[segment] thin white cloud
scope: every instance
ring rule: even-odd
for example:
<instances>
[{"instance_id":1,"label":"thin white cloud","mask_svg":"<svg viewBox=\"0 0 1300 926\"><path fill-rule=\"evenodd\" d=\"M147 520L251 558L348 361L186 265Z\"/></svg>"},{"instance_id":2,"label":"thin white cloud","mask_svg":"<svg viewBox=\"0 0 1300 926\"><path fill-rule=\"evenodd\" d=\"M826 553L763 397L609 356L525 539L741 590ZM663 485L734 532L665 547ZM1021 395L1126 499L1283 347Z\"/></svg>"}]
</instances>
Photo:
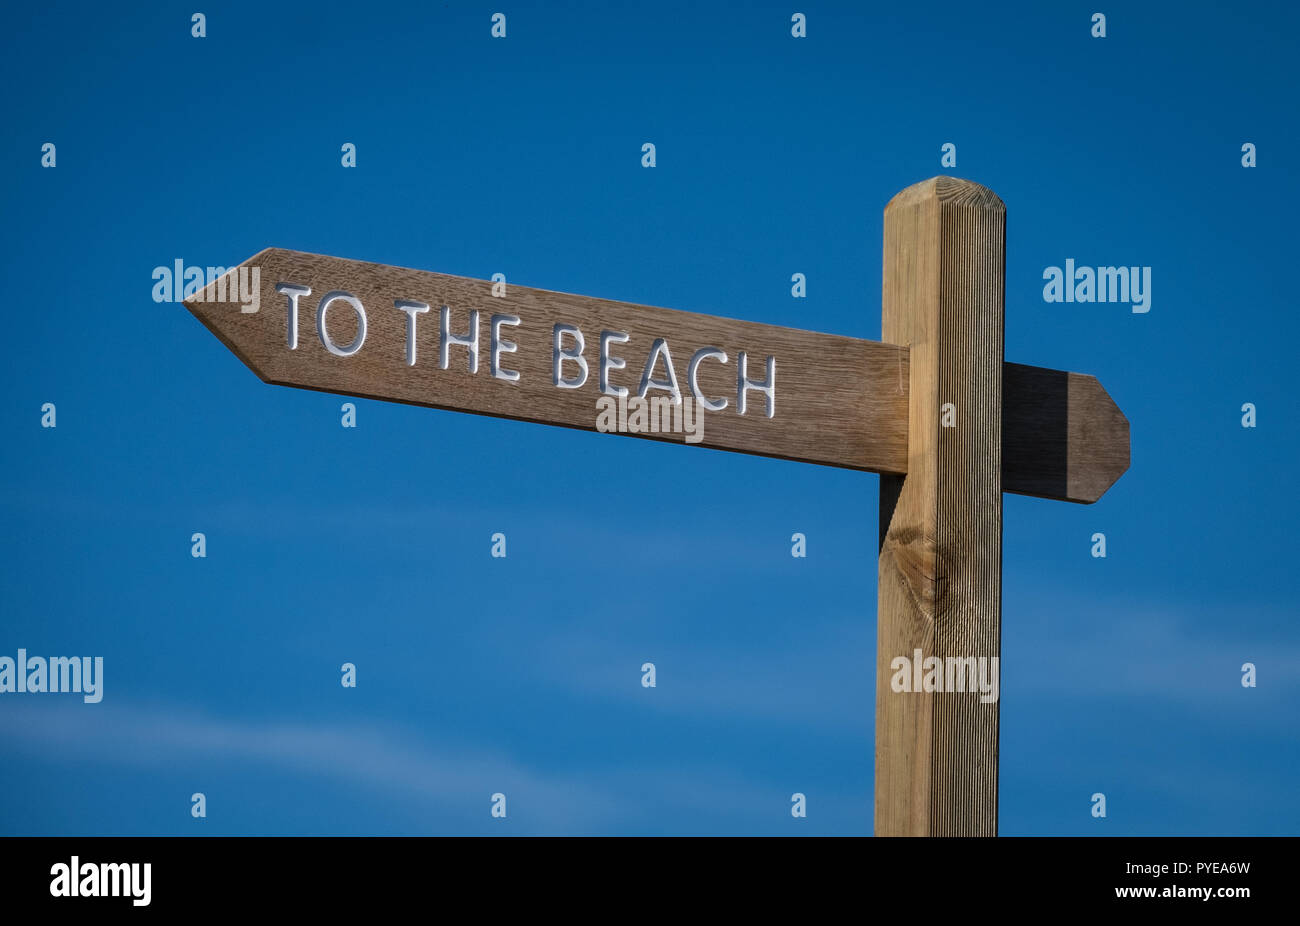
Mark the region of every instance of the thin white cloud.
<instances>
[{"instance_id":1,"label":"thin white cloud","mask_svg":"<svg viewBox=\"0 0 1300 926\"><path fill-rule=\"evenodd\" d=\"M467 832L480 831L470 815L488 816L489 794L498 790L507 794L512 833L587 833L635 831L658 832L663 820L699 820L698 828L687 824L682 832L753 831L756 820L770 819L772 832L781 832L789 814L789 794L796 790L814 790L797 782L772 784L736 774L734 769L704 764L667 765L652 754L634 753L620 764L586 769L581 774L539 773L510 758L466 747L441 752L397 728L380 729L347 725L231 720L200 713L127 704L91 705L0 701L0 734L12 762L22 753L47 761L130 764L151 767L188 762L197 757L255 766L271 765L302 775L335 777L378 794L419 800L431 813L413 813L412 820L445 819ZM808 799L823 808L846 808L869 800L869 781L858 794L817 791ZM803 827L810 831L841 831L846 821L838 810L836 815ZM482 803L467 811L467 795Z\"/></svg>"},{"instance_id":2,"label":"thin white cloud","mask_svg":"<svg viewBox=\"0 0 1300 926\"><path fill-rule=\"evenodd\" d=\"M377 792L462 808L465 794L482 794L482 814L487 815L491 792L506 792L509 805L527 809L511 816L528 821L542 831L586 830L609 820L616 811L617 801L591 787L576 788L561 779L539 775L506 757L465 750L443 755L396 731L341 725L229 720L192 712L163 711L138 705L86 705L9 702L0 706L0 734L12 750L21 744L45 759L53 754L72 760L157 765L203 757L260 765L270 764L302 774L334 777L371 788Z\"/></svg>"}]
</instances>

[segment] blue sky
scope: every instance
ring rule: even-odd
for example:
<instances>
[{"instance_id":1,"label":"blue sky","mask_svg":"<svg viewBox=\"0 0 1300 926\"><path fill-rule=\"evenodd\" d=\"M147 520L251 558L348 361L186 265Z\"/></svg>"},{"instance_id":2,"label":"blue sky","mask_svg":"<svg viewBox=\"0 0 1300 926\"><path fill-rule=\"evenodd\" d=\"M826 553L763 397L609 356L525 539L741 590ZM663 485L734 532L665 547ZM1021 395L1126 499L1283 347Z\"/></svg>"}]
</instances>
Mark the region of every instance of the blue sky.
<instances>
[{"instance_id":1,"label":"blue sky","mask_svg":"<svg viewBox=\"0 0 1300 926\"><path fill-rule=\"evenodd\" d=\"M1092 5L1035 4L639 6L372 2L366 5L205 3L208 37L190 37L191 6L73 4L5 11L1 153L6 354L0 410L0 654L103 655L105 697L0 694L0 834L469 833L870 833L874 726L877 476L360 400L356 430L339 427L341 397L264 385L182 307L151 300L154 266L234 264L271 245L597 296L878 339L882 207L898 189L949 172L990 186L1007 204L1006 358L1097 375L1131 421L1133 469L1095 506L1005 497L1000 825L1003 834L1297 833L1300 624L1289 588L1296 503L1295 288L1297 13L1289 4L1109 4L1107 38L1089 36ZM1043 302L1042 270L1065 262L1152 266L1152 308ZM808 14L808 38L789 36L792 10ZM507 793L509 817L490 818L489 795ZM808 298L790 298L791 273L807 274ZM190 557L192 532L207 533L208 558ZM488 556L495 531L508 534L508 558ZM792 532L808 535L808 558L790 557ZM808 795L808 818L790 817L793 791ZM358 687L339 686L342 662L358 665ZM657 664L658 688L640 687L642 662ZM1239 426L1244 401L1258 406L1258 428ZM44 402L57 404L57 429L39 427ZM507 13L507 38L488 35L495 11ZM189 816L194 791L207 795L207 819ZM1090 556L1093 532L1106 532L1108 558ZM357 144L357 168L340 167L342 143ZM957 168L939 167L944 142L957 144ZM1239 684L1245 661L1258 665L1258 688ZM1242 169L1242 143L1257 145L1258 168ZM43 143L57 144L57 168L39 166ZM644 141L657 145L657 167L639 166ZM1107 819L1090 816L1095 791L1107 794Z\"/></svg>"}]
</instances>

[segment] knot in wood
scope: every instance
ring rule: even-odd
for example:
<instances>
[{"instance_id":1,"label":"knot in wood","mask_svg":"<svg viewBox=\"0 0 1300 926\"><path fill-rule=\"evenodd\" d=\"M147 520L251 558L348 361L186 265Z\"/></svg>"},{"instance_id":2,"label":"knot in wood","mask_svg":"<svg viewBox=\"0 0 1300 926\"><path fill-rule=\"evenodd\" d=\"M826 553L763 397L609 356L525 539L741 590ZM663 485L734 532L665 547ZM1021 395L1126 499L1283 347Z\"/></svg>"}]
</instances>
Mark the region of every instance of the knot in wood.
<instances>
[{"instance_id":1,"label":"knot in wood","mask_svg":"<svg viewBox=\"0 0 1300 926\"><path fill-rule=\"evenodd\" d=\"M949 594L949 557L934 535L914 527L895 527L891 526L881 552L893 559L895 574L906 589L918 612L932 620L946 608Z\"/></svg>"}]
</instances>

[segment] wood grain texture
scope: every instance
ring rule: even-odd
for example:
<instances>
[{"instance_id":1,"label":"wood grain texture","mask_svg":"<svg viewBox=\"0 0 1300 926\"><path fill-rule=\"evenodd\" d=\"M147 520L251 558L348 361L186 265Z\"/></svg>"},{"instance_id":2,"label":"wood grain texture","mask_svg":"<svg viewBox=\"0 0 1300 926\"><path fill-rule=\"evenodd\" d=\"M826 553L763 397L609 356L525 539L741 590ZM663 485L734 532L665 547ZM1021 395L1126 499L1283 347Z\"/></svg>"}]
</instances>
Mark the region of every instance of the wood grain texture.
<instances>
[{"instance_id":1,"label":"wood grain texture","mask_svg":"<svg viewBox=\"0 0 1300 926\"><path fill-rule=\"evenodd\" d=\"M636 391L655 338L666 339L681 390L688 395L687 367L694 351L713 346L727 353L727 364L708 359L699 365L699 384L706 398L729 400L726 410L705 413L702 446L878 472L902 472L906 465L906 355L891 346L869 341L512 285L503 297L494 297L488 281L271 248L244 263L260 270L260 309L244 314L233 297L219 302L217 280L185 305L252 370L269 383L591 430L596 430L600 331L624 332L631 340L611 346L627 367L609 372L610 382ZM343 289L359 298L367 315L367 337L357 354L345 358L329 353L316 333L316 310L322 294ZM560 323L577 326L584 333L589 374L580 389L559 389L553 383L553 328ZM451 347L447 370L439 366L439 308L449 306L451 333L468 334L470 310L479 311L478 371L469 373L467 348ZM764 380L766 356L775 357L776 394L772 418L765 417L763 394L750 390L746 415L737 414L738 354L747 353L749 379ZM502 327L502 336L518 345L517 352L501 354L502 366L520 373L517 383L493 378L489 372L490 320L495 313L520 317L519 327ZM274 289L282 281L308 286L313 292L300 300L298 348L290 351L286 344L288 298ZM428 303L431 311L418 317L416 365L406 365L407 315L393 306L397 299ZM355 313L344 304L330 309L327 329L336 343L350 344L356 332ZM683 434L637 434L648 438L683 442ZM661 361L654 375L662 380L667 374Z\"/></svg>"},{"instance_id":2,"label":"wood grain texture","mask_svg":"<svg viewBox=\"0 0 1300 926\"><path fill-rule=\"evenodd\" d=\"M979 692L896 692L891 685L893 659L921 651L924 657L1000 657L1004 267L1005 208L991 190L967 181L940 176L901 191L885 209L882 329L886 341L910 347L909 446L907 476L882 476L880 514L882 539L879 556L875 806L875 835L997 835L998 703L981 703ZM955 427L943 427L941 417L944 404L955 404Z\"/></svg>"},{"instance_id":3,"label":"wood grain texture","mask_svg":"<svg viewBox=\"0 0 1300 926\"><path fill-rule=\"evenodd\" d=\"M184 304L262 380L275 384L590 430L595 430L600 330L619 330L631 337L615 349L628 366L609 375L612 383L635 389L654 338L666 338L682 388L692 352L706 345L727 351L727 365L708 360L700 365L700 384L707 396L729 398L727 410L706 413L702 446L879 473L905 473L908 459L909 350L902 346L510 285L504 298L491 296L491 282L272 248L239 265L260 270L259 311L244 314L228 283L222 300L215 281ZM1004 491L1078 502L1094 502L1129 466L1128 423L1094 377L1008 363L1005 368ZM321 296L337 288L355 294L366 308L368 329L361 351L349 358L330 354L315 333L315 311ZM576 324L587 338L588 381L578 390L559 390L551 382L553 324ZM764 418L755 405L744 417L735 413L737 353L748 352L751 378L762 378L765 356L777 357L777 398L774 418ZM449 305L452 332L466 334L470 309L479 310L479 370L469 374L465 348L451 348L449 369L439 369L439 307ZM487 368L492 314L518 315L523 324L501 329L519 351L502 355L503 366L521 372L518 384L492 378ZM287 298L274 290L279 282L295 282L313 290L300 301L298 349L286 348ZM406 315L393 306L397 299L414 299L432 306L418 321L416 366L405 365ZM356 331L349 308L331 309L328 329L337 342L349 343ZM652 439L683 442L682 434L639 434Z\"/></svg>"},{"instance_id":4,"label":"wood grain texture","mask_svg":"<svg viewBox=\"0 0 1300 926\"><path fill-rule=\"evenodd\" d=\"M1087 503L1098 500L1130 466L1130 427L1127 419L1094 376L1010 363L1003 366L1003 391L1004 397L1002 455L1004 491L1053 499Z\"/></svg>"}]
</instances>

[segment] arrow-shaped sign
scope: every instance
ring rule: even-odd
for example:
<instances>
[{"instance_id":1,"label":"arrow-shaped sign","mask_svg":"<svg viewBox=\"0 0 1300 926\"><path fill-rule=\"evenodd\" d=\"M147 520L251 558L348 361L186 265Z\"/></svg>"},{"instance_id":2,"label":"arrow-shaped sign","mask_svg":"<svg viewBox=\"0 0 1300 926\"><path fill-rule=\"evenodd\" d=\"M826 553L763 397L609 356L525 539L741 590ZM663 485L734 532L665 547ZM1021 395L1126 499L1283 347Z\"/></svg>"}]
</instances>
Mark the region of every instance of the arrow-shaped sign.
<instances>
[{"instance_id":1,"label":"arrow-shaped sign","mask_svg":"<svg viewBox=\"0 0 1300 926\"><path fill-rule=\"evenodd\" d=\"M185 301L188 308L260 378L274 384L591 430L620 398L661 399L702 416L699 446L881 473L904 474L908 468L909 350L891 344L273 248L230 270ZM1009 363L1004 365L1003 488L1009 492L1080 502L1097 500L1129 466L1129 423L1094 377ZM639 433L653 439L692 442L690 433Z\"/></svg>"}]
</instances>

